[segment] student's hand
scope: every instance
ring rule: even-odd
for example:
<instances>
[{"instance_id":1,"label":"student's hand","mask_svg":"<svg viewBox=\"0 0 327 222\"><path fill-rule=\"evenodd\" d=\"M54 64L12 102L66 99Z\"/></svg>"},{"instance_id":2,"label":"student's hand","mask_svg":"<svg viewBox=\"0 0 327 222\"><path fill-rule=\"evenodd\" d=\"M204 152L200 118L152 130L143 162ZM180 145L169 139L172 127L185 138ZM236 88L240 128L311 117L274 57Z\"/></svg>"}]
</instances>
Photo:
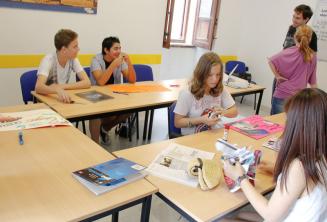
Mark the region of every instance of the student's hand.
<instances>
[{"instance_id":1,"label":"student's hand","mask_svg":"<svg viewBox=\"0 0 327 222\"><path fill-rule=\"evenodd\" d=\"M280 75L278 76L276 76L276 78L277 82L281 82L289 80L288 79Z\"/></svg>"},{"instance_id":2,"label":"student's hand","mask_svg":"<svg viewBox=\"0 0 327 222\"><path fill-rule=\"evenodd\" d=\"M113 60L112 65L115 69L116 68L120 66L121 66L122 62L123 64L124 58L122 54L120 54L119 57Z\"/></svg>"},{"instance_id":3,"label":"student's hand","mask_svg":"<svg viewBox=\"0 0 327 222\"><path fill-rule=\"evenodd\" d=\"M202 122L207 125L210 126L216 125L218 123L219 119L217 116L218 115L212 114L215 116L210 116L209 118L209 114L205 114L207 115L202 116Z\"/></svg>"},{"instance_id":4,"label":"student's hand","mask_svg":"<svg viewBox=\"0 0 327 222\"><path fill-rule=\"evenodd\" d=\"M21 119L21 117L17 117L5 116L0 116L0 122L11 122L15 121L19 119Z\"/></svg>"},{"instance_id":5,"label":"student's hand","mask_svg":"<svg viewBox=\"0 0 327 222\"><path fill-rule=\"evenodd\" d=\"M243 168L239 162L236 162L235 165L233 165L228 161L230 160L225 160L224 163L224 172L226 176L234 180L241 176L245 173Z\"/></svg>"},{"instance_id":6,"label":"student's hand","mask_svg":"<svg viewBox=\"0 0 327 222\"><path fill-rule=\"evenodd\" d=\"M61 87L57 86L56 88L57 96L58 94L58 99L60 102L67 103L71 103L72 100L71 99L68 93L63 89Z\"/></svg>"},{"instance_id":7,"label":"student's hand","mask_svg":"<svg viewBox=\"0 0 327 222\"><path fill-rule=\"evenodd\" d=\"M128 55L128 54L122 52L121 55L122 55L125 62L129 64L130 63L131 63L130 59Z\"/></svg>"}]
</instances>

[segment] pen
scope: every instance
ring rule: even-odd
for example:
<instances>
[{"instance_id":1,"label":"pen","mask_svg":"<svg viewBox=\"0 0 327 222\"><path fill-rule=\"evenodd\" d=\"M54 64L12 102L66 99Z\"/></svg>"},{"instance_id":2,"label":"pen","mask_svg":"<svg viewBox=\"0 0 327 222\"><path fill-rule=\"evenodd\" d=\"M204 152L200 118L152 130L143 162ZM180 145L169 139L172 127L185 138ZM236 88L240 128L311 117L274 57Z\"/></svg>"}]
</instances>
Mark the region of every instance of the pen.
<instances>
[{"instance_id":1,"label":"pen","mask_svg":"<svg viewBox=\"0 0 327 222\"><path fill-rule=\"evenodd\" d=\"M113 91L113 93L125 95L128 95L128 93L121 92Z\"/></svg>"},{"instance_id":2,"label":"pen","mask_svg":"<svg viewBox=\"0 0 327 222\"><path fill-rule=\"evenodd\" d=\"M22 145L24 144L23 133L22 131L19 131L18 136L19 144Z\"/></svg>"}]
</instances>

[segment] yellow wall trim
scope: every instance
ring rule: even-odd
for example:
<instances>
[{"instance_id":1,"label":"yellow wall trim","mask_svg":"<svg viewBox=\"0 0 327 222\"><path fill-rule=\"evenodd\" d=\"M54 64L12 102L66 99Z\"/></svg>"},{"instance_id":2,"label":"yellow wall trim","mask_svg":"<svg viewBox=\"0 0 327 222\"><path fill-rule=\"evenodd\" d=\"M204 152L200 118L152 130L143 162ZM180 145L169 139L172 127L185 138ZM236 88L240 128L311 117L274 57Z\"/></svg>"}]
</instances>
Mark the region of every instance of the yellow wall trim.
<instances>
[{"instance_id":1,"label":"yellow wall trim","mask_svg":"<svg viewBox=\"0 0 327 222\"><path fill-rule=\"evenodd\" d=\"M34 67L34 68L39 66L41 59L45 56L42 54L38 55L0 55L0 68L25 68ZM131 54L129 55L133 64L161 64L161 57L163 57L159 54ZM84 66L90 66L91 60L94 55L92 54L82 54L78 56L78 57L83 67Z\"/></svg>"},{"instance_id":2,"label":"yellow wall trim","mask_svg":"<svg viewBox=\"0 0 327 222\"><path fill-rule=\"evenodd\" d=\"M35 68L39 66L41 59L45 56L42 54L38 54L40 55L0 55L0 68L28 68L32 67ZM161 64L162 56L163 55L157 54L131 54L129 55L133 64L145 64L154 65ZM78 57L83 67L84 66L90 66L91 60L94 55L92 54L82 54L78 56ZM224 64L225 62L232 60L237 60L237 56L231 55L222 55L220 56Z\"/></svg>"}]
</instances>

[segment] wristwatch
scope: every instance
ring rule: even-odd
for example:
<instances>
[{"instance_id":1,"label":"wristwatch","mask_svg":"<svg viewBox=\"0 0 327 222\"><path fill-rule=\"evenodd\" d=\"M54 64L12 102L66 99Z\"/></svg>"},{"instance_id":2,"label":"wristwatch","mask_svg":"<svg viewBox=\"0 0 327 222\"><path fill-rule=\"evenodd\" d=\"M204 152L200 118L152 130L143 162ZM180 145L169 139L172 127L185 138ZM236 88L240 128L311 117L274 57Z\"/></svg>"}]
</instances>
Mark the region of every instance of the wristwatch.
<instances>
[{"instance_id":1,"label":"wristwatch","mask_svg":"<svg viewBox=\"0 0 327 222\"><path fill-rule=\"evenodd\" d=\"M236 185L239 186L241 185L241 183L243 180L248 178L246 174L242 174L244 175L238 177L236 180Z\"/></svg>"}]
</instances>

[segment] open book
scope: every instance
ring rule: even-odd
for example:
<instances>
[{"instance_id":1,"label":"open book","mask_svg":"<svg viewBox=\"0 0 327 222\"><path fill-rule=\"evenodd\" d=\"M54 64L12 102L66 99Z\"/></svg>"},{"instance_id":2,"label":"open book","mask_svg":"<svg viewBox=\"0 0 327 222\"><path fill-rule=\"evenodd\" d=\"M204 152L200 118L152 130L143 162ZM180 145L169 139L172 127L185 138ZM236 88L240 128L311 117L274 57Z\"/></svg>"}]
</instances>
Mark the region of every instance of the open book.
<instances>
[{"instance_id":1,"label":"open book","mask_svg":"<svg viewBox=\"0 0 327 222\"><path fill-rule=\"evenodd\" d=\"M109 191L136 180L144 178L147 174L143 171L145 167L123 158L119 158L112 160L93 166L73 172L73 176L80 182L96 195Z\"/></svg>"},{"instance_id":2,"label":"open book","mask_svg":"<svg viewBox=\"0 0 327 222\"><path fill-rule=\"evenodd\" d=\"M12 122L8 122L0 123L0 131L5 131L18 130L36 128L44 127L65 126L69 126L72 124L71 123L52 110L50 109L36 109L38 110L33 110L20 112L2 113L0 113L0 115L6 116L17 117L21 118L17 120Z\"/></svg>"},{"instance_id":3,"label":"open book","mask_svg":"<svg viewBox=\"0 0 327 222\"><path fill-rule=\"evenodd\" d=\"M282 131L284 127L277 123L275 123L265 120L260 116L256 115L253 115L237 121L235 122L229 123L231 129L246 135L252 138L256 139L260 139L274 133Z\"/></svg>"},{"instance_id":4,"label":"open book","mask_svg":"<svg viewBox=\"0 0 327 222\"><path fill-rule=\"evenodd\" d=\"M169 145L169 146L156 156L156 157L152 162L147 169L148 172L153 175L189 186L196 187L198 184L198 178L189 176L187 172L189 160L190 161L195 158L212 159L215 154L213 153L203 151L174 143Z\"/></svg>"}]
</instances>

